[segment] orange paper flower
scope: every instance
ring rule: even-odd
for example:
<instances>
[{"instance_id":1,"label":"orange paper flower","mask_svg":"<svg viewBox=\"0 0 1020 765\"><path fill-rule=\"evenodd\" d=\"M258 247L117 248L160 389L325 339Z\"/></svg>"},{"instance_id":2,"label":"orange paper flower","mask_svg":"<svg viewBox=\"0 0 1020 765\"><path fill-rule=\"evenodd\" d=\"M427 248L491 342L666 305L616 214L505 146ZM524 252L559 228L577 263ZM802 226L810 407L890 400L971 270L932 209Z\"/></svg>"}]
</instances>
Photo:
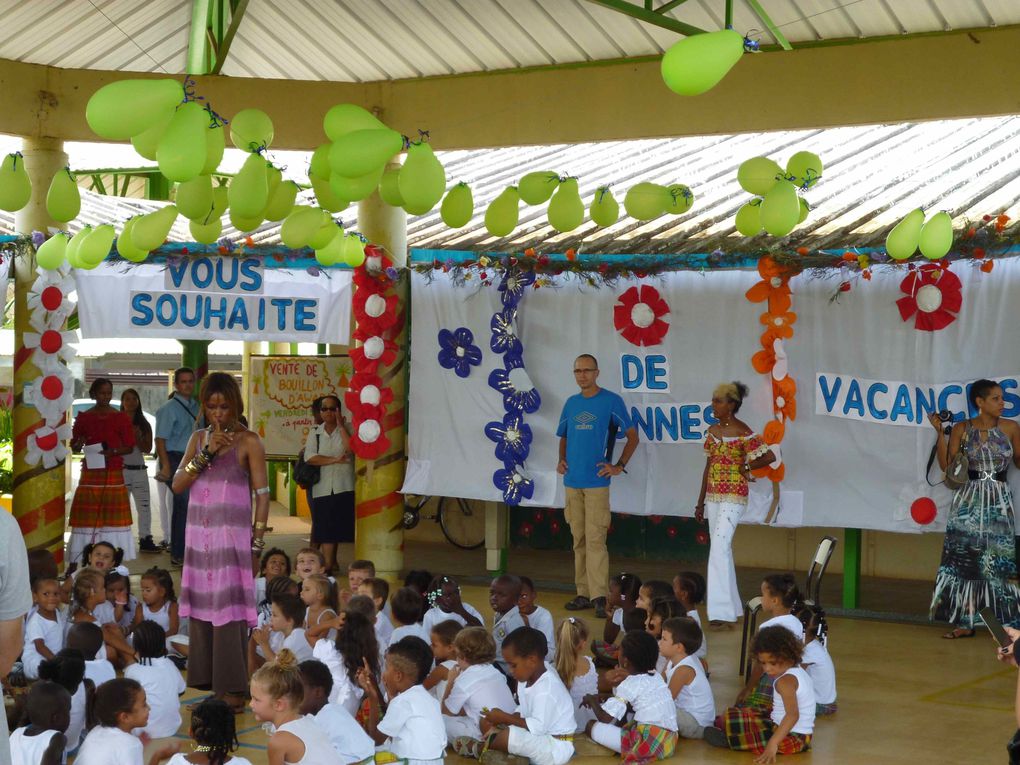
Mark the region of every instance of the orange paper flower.
<instances>
[{"instance_id":1,"label":"orange paper flower","mask_svg":"<svg viewBox=\"0 0 1020 765\"><path fill-rule=\"evenodd\" d=\"M760 320L762 324L766 327L768 332L779 338L788 339L793 336L793 326L796 322L797 318L796 314L792 312L780 312L774 313L770 311L761 315Z\"/></svg>"},{"instance_id":2,"label":"orange paper flower","mask_svg":"<svg viewBox=\"0 0 1020 765\"><path fill-rule=\"evenodd\" d=\"M790 375L778 381L773 380L772 386L773 390L774 409L777 414L782 414L785 419L791 421L796 419L796 383Z\"/></svg>"}]
</instances>

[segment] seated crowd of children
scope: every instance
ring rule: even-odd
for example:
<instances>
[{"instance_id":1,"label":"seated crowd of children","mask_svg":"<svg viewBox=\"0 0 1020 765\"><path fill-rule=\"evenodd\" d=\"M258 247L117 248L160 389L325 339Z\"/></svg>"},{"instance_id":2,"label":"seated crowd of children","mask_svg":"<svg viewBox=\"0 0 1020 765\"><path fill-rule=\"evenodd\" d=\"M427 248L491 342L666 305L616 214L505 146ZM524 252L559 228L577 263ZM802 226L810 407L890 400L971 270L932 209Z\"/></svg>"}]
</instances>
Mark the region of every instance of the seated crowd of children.
<instances>
[{"instance_id":1,"label":"seated crowd of children","mask_svg":"<svg viewBox=\"0 0 1020 765\"><path fill-rule=\"evenodd\" d=\"M345 588L326 574L324 557L314 548L301 549L293 563L282 549L266 550L255 586L259 620L249 639L250 709L268 732L269 764L325 765L403 761L411 765L438 765L448 751L483 760L488 752L516 755L538 765L562 765L575 754L575 738L583 734L634 764L672 757L681 739L704 739L711 745L755 752L758 763L809 749L816 717L835 713L835 671L825 646L828 626L820 609L802 602L792 575L770 575L762 583L763 608L769 614L752 641L753 670L733 705L718 716L708 672L707 647L697 608L705 596L704 578L686 571L669 581L645 581L625 572L611 578L602 640L592 640L585 620L571 615L556 625L528 577L505 575L494 578L489 589L490 620L464 601L454 579L414 570L394 593L369 560L351 563ZM21 723L10 737L15 764L59 765L72 756L76 765L141 765L149 741L149 765L170 758L171 765L250 765L236 754L235 709L211 698L191 707L192 752L180 754L174 738L182 724L180 707L187 651L187 627L178 616L173 580L168 572L154 567L140 576L138 601L115 549L101 541L86 550L87 565L61 586L54 565L33 565L34 606L26 621L22 671L33 684L24 698Z\"/></svg>"}]
</instances>

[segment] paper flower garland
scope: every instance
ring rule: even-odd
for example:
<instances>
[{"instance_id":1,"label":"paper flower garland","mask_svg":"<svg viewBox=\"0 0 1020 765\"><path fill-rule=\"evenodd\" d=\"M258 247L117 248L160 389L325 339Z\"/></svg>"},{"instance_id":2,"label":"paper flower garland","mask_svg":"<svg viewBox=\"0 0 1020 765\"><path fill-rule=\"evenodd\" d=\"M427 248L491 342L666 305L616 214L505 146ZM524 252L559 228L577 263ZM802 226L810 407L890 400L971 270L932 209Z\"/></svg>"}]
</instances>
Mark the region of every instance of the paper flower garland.
<instances>
[{"instance_id":1,"label":"paper flower garland","mask_svg":"<svg viewBox=\"0 0 1020 765\"><path fill-rule=\"evenodd\" d=\"M55 428L45 425L30 433L26 441L25 464L35 465L41 462L45 469L50 469L63 462L69 451L64 443L71 438L72 432L71 426L65 423Z\"/></svg>"},{"instance_id":2,"label":"paper flower garland","mask_svg":"<svg viewBox=\"0 0 1020 765\"><path fill-rule=\"evenodd\" d=\"M494 314L490 322L491 335L490 347L493 352L499 354L509 354L517 356L522 354L522 344L516 333L516 318L517 312L516 308L509 308Z\"/></svg>"},{"instance_id":3,"label":"paper flower garland","mask_svg":"<svg viewBox=\"0 0 1020 765\"><path fill-rule=\"evenodd\" d=\"M915 317L914 328L919 331L935 331L943 329L954 321L962 306L962 285L958 277L948 269L948 264L930 263L910 272L901 282L900 289L907 296L896 300L903 322L909 321L911 317Z\"/></svg>"},{"instance_id":4,"label":"paper flower garland","mask_svg":"<svg viewBox=\"0 0 1020 765\"><path fill-rule=\"evenodd\" d=\"M471 367L479 365L482 359L481 351L474 343L473 335L470 330L461 326L452 332L444 328L439 331L438 340L440 347L438 358L439 365L446 369L453 369L458 377L466 378L470 375Z\"/></svg>"},{"instance_id":5,"label":"paper flower garland","mask_svg":"<svg viewBox=\"0 0 1020 765\"><path fill-rule=\"evenodd\" d=\"M614 326L627 341L636 346L651 346L660 344L671 326L662 318L670 313L669 306L656 289L649 285L631 286L620 297L614 309Z\"/></svg>"},{"instance_id":6,"label":"paper flower garland","mask_svg":"<svg viewBox=\"0 0 1020 765\"><path fill-rule=\"evenodd\" d=\"M504 357L504 369L495 369L490 374L488 382L489 386L502 393L505 408L508 412L535 413L541 405L540 395L523 366L523 359L507 354Z\"/></svg>"},{"instance_id":7,"label":"paper flower garland","mask_svg":"<svg viewBox=\"0 0 1020 765\"><path fill-rule=\"evenodd\" d=\"M508 505L519 505L522 499L531 499L534 493L534 482L526 472L521 465L507 463L503 469L496 470L493 476L493 484L503 492L504 500Z\"/></svg>"},{"instance_id":8,"label":"paper flower garland","mask_svg":"<svg viewBox=\"0 0 1020 765\"><path fill-rule=\"evenodd\" d=\"M528 457L533 436L530 426L525 423L522 414L512 412L506 414L501 422L489 422L485 428L485 434L488 438L496 443L495 454L497 458L505 462L513 462L524 463Z\"/></svg>"}]
</instances>

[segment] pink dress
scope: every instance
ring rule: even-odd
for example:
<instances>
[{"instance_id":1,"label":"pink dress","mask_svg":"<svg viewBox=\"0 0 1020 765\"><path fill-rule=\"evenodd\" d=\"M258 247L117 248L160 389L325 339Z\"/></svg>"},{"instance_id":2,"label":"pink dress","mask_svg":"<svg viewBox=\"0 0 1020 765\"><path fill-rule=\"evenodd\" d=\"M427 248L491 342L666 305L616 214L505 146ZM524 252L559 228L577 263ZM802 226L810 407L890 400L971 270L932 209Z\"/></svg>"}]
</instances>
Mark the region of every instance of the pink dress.
<instances>
[{"instance_id":1,"label":"pink dress","mask_svg":"<svg viewBox=\"0 0 1020 765\"><path fill-rule=\"evenodd\" d=\"M233 622L247 622L249 627L256 627L257 620L251 550L253 513L249 476L239 463L234 445L216 457L191 487L185 538L185 554L178 614L207 622L217 627ZM198 446L204 446L205 433Z\"/></svg>"}]
</instances>

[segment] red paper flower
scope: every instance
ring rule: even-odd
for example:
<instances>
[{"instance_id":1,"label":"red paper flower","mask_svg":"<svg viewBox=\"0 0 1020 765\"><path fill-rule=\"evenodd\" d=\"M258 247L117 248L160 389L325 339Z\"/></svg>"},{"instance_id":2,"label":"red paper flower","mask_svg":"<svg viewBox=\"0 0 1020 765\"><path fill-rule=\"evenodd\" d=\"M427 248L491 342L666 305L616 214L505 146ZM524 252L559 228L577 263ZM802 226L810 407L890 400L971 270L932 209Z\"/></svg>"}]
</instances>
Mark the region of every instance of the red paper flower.
<instances>
[{"instance_id":1,"label":"red paper flower","mask_svg":"<svg viewBox=\"0 0 1020 765\"><path fill-rule=\"evenodd\" d=\"M670 307L654 287L647 285L629 288L620 297L614 309L614 326L629 343L638 346L651 346L660 344L671 326L662 318L670 313Z\"/></svg>"},{"instance_id":2,"label":"red paper flower","mask_svg":"<svg viewBox=\"0 0 1020 765\"><path fill-rule=\"evenodd\" d=\"M924 265L908 274L901 283L901 290L906 296L896 301L903 321L909 321L911 317L915 317L914 328L920 331L936 331L944 328L954 321L962 305L962 286L958 276L936 263Z\"/></svg>"}]
</instances>

